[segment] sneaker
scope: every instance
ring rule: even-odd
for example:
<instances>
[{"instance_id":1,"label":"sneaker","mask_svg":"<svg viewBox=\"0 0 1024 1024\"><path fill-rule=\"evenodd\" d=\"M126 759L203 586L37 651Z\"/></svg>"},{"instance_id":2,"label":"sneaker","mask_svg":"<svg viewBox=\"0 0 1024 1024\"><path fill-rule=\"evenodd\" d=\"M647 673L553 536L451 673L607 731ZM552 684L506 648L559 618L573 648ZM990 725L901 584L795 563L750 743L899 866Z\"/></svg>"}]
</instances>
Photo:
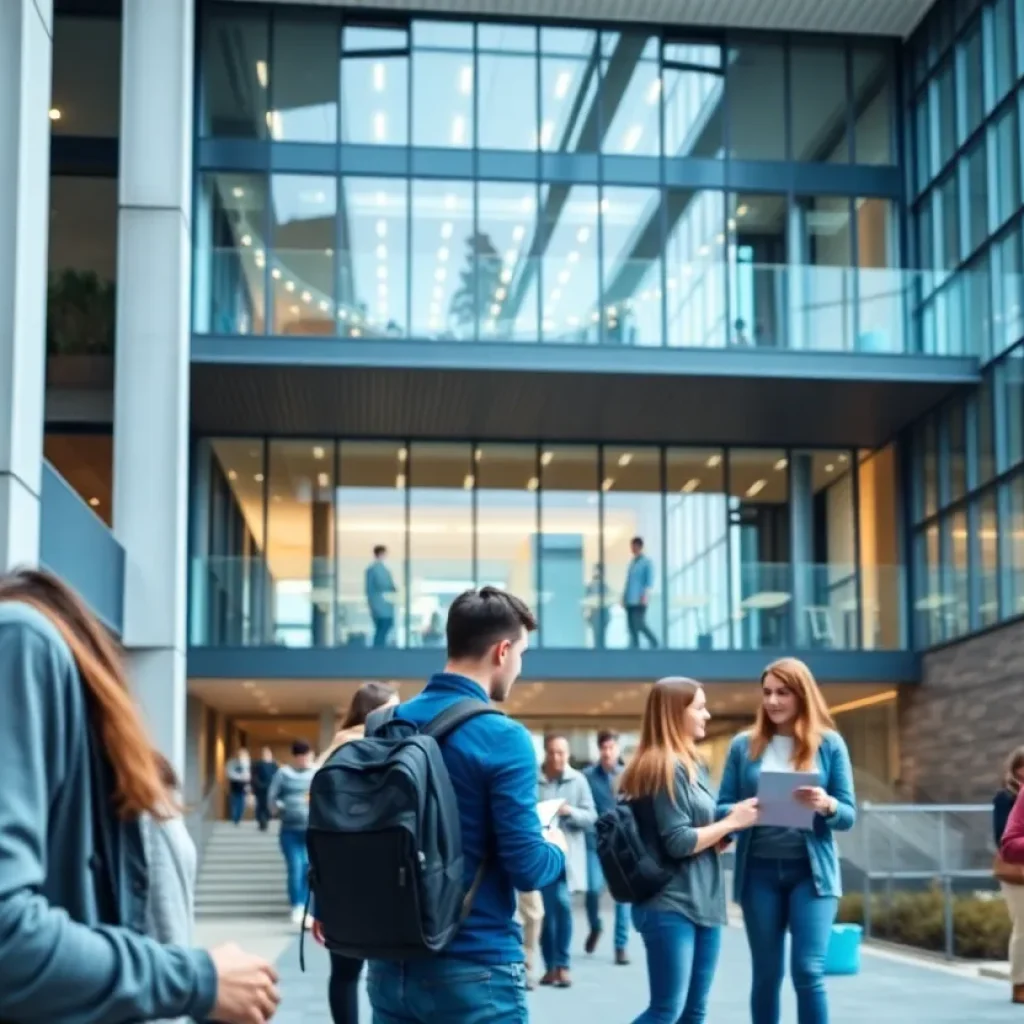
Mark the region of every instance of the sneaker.
<instances>
[{"instance_id":1,"label":"sneaker","mask_svg":"<svg viewBox=\"0 0 1024 1024\"><path fill-rule=\"evenodd\" d=\"M617 949L615 952L615 965L630 965L630 960L627 951L624 949Z\"/></svg>"},{"instance_id":2,"label":"sneaker","mask_svg":"<svg viewBox=\"0 0 1024 1024\"><path fill-rule=\"evenodd\" d=\"M539 984L542 986L550 986L554 985L558 982L559 974L558 969L549 969L541 978Z\"/></svg>"},{"instance_id":3,"label":"sneaker","mask_svg":"<svg viewBox=\"0 0 1024 1024\"><path fill-rule=\"evenodd\" d=\"M595 929L590 931L585 943L585 952L589 955L594 953L598 945L601 935L601 929Z\"/></svg>"},{"instance_id":4,"label":"sneaker","mask_svg":"<svg viewBox=\"0 0 1024 1024\"><path fill-rule=\"evenodd\" d=\"M555 987L565 989L570 988L572 983L569 970L566 968L560 968L557 972L557 976L554 983Z\"/></svg>"}]
</instances>

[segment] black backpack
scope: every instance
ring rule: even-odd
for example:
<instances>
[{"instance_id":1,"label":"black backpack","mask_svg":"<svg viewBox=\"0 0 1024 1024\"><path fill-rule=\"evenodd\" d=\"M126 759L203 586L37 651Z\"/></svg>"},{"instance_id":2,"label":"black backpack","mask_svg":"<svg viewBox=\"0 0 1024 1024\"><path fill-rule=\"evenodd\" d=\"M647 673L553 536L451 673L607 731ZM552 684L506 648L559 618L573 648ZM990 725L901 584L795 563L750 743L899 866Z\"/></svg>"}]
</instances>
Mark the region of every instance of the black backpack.
<instances>
[{"instance_id":1,"label":"black backpack","mask_svg":"<svg viewBox=\"0 0 1024 1024\"><path fill-rule=\"evenodd\" d=\"M646 797L630 801L621 800L613 809L599 816L595 826L598 857L609 892L617 903L642 904L656 897L667 887L674 873L665 866L668 859L663 852L651 798Z\"/></svg>"},{"instance_id":2,"label":"black backpack","mask_svg":"<svg viewBox=\"0 0 1024 1024\"><path fill-rule=\"evenodd\" d=\"M310 868L309 877L314 916L321 924L327 949L345 956L364 959L405 960L437 954L448 945L468 913L487 864L483 860L468 891L464 883L464 861L459 813L454 790L440 746L456 728L478 715L503 713L477 699L458 700L421 728L401 719L391 707L368 718L366 736L339 747L316 773L311 784L307 840Z\"/></svg>"}]
</instances>

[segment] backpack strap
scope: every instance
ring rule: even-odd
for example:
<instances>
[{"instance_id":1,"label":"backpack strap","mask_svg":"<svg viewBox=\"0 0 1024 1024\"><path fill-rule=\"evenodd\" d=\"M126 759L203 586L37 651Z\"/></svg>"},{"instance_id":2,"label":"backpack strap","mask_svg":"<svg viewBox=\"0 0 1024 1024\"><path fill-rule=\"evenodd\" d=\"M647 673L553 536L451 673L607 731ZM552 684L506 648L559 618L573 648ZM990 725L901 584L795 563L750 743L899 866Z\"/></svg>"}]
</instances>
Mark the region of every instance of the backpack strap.
<instances>
[{"instance_id":1,"label":"backpack strap","mask_svg":"<svg viewBox=\"0 0 1024 1024\"><path fill-rule=\"evenodd\" d=\"M364 735L370 737L375 735L389 723L394 719L398 705L393 704L375 710L367 716L364 727Z\"/></svg>"},{"instance_id":2,"label":"backpack strap","mask_svg":"<svg viewBox=\"0 0 1024 1024\"><path fill-rule=\"evenodd\" d=\"M463 724L471 719L485 714L504 715L499 709L473 698L465 698L453 703L423 726L419 731L423 735L431 736L439 745L453 732Z\"/></svg>"}]
</instances>

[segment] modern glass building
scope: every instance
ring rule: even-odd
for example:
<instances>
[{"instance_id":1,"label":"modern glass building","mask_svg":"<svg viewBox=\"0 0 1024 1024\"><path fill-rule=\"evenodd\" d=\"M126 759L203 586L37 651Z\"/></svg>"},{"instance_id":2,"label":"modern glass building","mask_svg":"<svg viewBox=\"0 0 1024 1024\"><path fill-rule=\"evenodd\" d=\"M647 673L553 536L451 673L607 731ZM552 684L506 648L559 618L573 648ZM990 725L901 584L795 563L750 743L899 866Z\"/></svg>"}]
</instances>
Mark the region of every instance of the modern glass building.
<instances>
[{"instance_id":1,"label":"modern glass building","mask_svg":"<svg viewBox=\"0 0 1024 1024\"><path fill-rule=\"evenodd\" d=\"M752 716L761 669L783 652L803 656L817 673L871 793L960 799L987 795L1001 748L1013 744L1013 680L1024 653L1020 531L1024 531L1020 100L1024 63L1024 2L744 3L626 6L594 0L577 20L561 21L526 1L417 5L170 0L157 11L106 0L56 0L52 24L21 0L5 16L22 42L7 94L26 98L16 151L51 182L47 198L7 164L5 258L21 268L0 348L0 381L46 398L0 455L0 520L41 526L4 533L4 562L41 559L79 584L124 639L155 732L201 795L240 734L254 743L325 734L353 688L368 677L394 680L410 693L442 662L445 611L463 588L491 583L512 589L536 608L540 627L509 710L536 728L634 727L648 683L669 673L706 681L719 745ZM643 641L637 647L623 602L636 537L654 570ZM382 636L377 619L384 598L393 614Z\"/></svg>"}]
</instances>

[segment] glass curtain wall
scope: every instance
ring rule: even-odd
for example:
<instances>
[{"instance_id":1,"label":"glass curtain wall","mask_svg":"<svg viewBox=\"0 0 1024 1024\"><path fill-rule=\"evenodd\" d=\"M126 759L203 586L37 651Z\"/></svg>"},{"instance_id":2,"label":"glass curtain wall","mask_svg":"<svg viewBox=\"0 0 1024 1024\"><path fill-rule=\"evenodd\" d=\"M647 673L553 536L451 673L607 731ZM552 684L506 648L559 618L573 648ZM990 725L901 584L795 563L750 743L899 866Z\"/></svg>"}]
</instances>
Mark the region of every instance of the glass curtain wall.
<instances>
[{"instance_id":1,"label":"glass curtain wall","mask_svg":"<svg viewBox=\"0 0 1024 1024\"><path fill-rule=\"evenodd\" d=\"M518 594L538 611L538 646L559 649L899 649L905 646L891 450L861 456L851 450L788 450L364 440L223 438L200 442L196 460L196 523L206 524L193 540L193 642L367 647L440 646L449 604L470 586L495 585ZM966 525L957 522L943 536L966 552Z\"/></svg>"}]
</instances>

